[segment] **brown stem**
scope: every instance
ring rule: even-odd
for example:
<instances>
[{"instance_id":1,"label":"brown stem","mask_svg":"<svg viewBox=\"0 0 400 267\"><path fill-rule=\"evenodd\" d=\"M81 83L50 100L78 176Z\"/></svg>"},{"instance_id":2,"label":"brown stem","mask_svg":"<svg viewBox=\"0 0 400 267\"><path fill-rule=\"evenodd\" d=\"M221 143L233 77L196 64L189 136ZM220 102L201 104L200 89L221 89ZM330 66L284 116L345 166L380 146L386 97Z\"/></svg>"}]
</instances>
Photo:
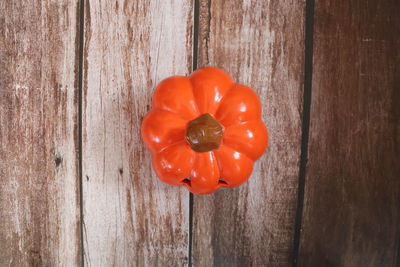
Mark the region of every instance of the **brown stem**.
<instances>
[{"instance_id":1,"label":"brown stem","mask_svg":"<svg viewBox=\"0 0 400 267\"><path fill-rule=\"evenodd\" d=\"M213 118L210 114L206 113L189 122L186 131L186 138L190 145L193 150L197 152L205 152L210 151L219 147L223 136L223 128L218 121Z\"/></svg>"}]
</instances>

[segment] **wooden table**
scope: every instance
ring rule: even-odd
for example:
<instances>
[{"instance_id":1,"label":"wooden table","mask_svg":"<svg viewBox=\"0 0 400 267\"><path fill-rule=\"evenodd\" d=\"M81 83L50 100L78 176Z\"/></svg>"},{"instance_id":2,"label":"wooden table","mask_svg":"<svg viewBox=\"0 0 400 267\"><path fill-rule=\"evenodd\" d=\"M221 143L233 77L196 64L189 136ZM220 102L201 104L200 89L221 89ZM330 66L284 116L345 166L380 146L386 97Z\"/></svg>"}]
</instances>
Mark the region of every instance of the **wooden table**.
<instances>
[{"instance_id":1,"label":"wooden table","mask_svg":"<svg viewBox=\"0 0 400 267\"><path fill-rule=\"evenodd\" d=\"M234 0L170 0L1 0L0 5L0 266L326 266L399 266L400 260L400 2L396 0L282 0L278 1ZM263 104L263 118L270 130L270 145L267 152L257 163L252 177L241 187L206 196L192 196L185 189L168 186L158 180L150 167L150 157L140 137L141 120L149 107L154 86L166 76L189 74L193 69L208 65L224 68L236 81L252 86L259 94Z\"/></svg>"}]
</instances>

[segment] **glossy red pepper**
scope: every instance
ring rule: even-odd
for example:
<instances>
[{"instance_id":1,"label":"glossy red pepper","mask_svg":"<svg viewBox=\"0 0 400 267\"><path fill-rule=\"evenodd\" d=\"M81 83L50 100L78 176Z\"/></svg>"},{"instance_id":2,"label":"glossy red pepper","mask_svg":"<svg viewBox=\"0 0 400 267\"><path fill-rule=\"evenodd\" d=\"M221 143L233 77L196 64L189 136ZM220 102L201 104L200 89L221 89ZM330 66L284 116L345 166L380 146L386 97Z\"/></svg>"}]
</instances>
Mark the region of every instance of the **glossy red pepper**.
<instances>
[{"instance_id":1,"label":"glossy red pepper","mask_svg":"<svg viewBox=\"0 0 400 267\"><path fill-rule=\"evenodd\" d=\"M253 164L265 151L268 141L268 132L261 118L261 106L258 96L251 88L234 82L230 76L221 69L206 67L197 70L188 77L174 76L161 81L155 90L152 102L152 109L144 118L141 131L143 139L152 154L152 164L156 173L161 180L172 185L185 185L193 194L208 194L214 192L221 187L234 187L240 185L248 179L253 169Z\"/></svg>"}]
</instances>

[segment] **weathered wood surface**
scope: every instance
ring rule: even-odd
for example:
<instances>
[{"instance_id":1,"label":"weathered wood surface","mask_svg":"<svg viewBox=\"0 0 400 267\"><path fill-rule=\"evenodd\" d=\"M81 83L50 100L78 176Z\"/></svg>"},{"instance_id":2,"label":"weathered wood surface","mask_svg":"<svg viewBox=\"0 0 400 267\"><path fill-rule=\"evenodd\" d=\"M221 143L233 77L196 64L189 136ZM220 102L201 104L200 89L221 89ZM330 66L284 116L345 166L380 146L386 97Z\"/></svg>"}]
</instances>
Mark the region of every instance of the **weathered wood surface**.
<instances>
[{"instance_id":1,"label":"weathered wood surface","mask_svg":"<svg viewBox=\"0 0 400 267\"><path fill-rule=\"evenodd\" d=\"M266 154L257 164L250 180L239 188L222 190L214 195L194 197L192 247L189 253L189 195L186 189L167 186L156 178L150 166L150 156L139 137L141 120L149 108L153 88L161 79L174 74L188 75L192 68L194 1L128 0L84 1L85 13L81 18L78 1L55 0L15 1L0 1L0 266L80 266L82 252L86 266L179 266L188 264L190 254L194 266L290 266L293 262L292 255L298 186L303 98L304 56L304 1L221 1L199 0L198 67L211 65L223 68L236 80L253 88L260 94L263 105L263 117L270 132L270 144ZM315 0L314 55L308 163L307 168L298 266L394 266L399 264L400 214L400 19L400 4L394 0L373 1ZM79 103L79 44L84 41L82 103ZM79 144L82 140L82 196L79 190ZM83 249L81 245L80 195L83 199ZM79 136L79 105L82 105L82 136ZM80 19L84 19L84 40L79 37Z\"/></svg>"},{"instance_id":2,"label":"weathered wood surface","mask_svg":"<svg viewBox=\"0 0 400 267\"><path fill-rule=\"evenodd\" d=\"M80 264L79 182L77 151L78 147L77 112L78 69L77 48L79 37L77 33L77 20L78 8L77 1L57 0L58 1L38 0L34 1L0 1L0 266L71 266Z\"/></svg>"},{"instance_id":3,"label":"weathered wood surface","mask_svg":"<svg viewBox=\"0 0 400 267\"><path fill-rule=\"evenodd\" d=\"M188 263L189 211L189 193L183 188L172 187L164 184L157 179L150 166L150 155L144 147L140 134L141 119L149 109L153 87L161 80L171 75L186 75L191 71L192 61L192 13L193 9L191 1L146 1L108 1L85 1L85 29L83 95L83 175L84 251L85 264L89 266L179 266L184 265Z\"/></svg>"},{"instance_id":4,"label":"weathered wood surface","mask_svg":"<svg viewBox=\"0 0 400 267\"><path fill-rule=\"evenodd\" d=\"M194 197L193 234L193 266L275 266L290 265L292 251L299 171L303 86L304 33L304 1L211 1L201 0L200 4L199 39L199 66L212 65L224 68L236 81L250 86L259 93L263 106L263 118L270 132L270 143L266 154L256 163L253 174L247 183L235 189L222 190L213 195Z\"/></svg>"},{"instance_id":5,"label":"weathered wood surface","mask_svg":"<svg viewBox=\"0 0 400 267\"><path fill-rule=\"evenodd\" d=\"M302 228L299 266L395 266L399 243L400 229L400 53L400 2L395 0L373 1L358 0L354 1L341 0L337 1L324 0L316 1L315 12L314 59L309 147L309 158L306 181L304 209Z\"/></svg>"}]
</instances>

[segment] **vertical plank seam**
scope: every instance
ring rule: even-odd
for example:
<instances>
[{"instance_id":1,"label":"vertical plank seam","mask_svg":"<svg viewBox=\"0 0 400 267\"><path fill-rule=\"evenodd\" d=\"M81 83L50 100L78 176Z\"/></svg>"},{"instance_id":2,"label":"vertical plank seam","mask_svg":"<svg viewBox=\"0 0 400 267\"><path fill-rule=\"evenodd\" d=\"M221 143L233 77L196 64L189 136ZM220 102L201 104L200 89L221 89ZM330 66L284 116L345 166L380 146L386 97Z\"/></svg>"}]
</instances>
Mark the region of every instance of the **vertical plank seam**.
<instances>
[{"instance_id":1,"label":"vertical plank seam","mask_svg":"<svg viewBox=\"0 0 400 267\"><path fill-rule=\"evenodd\" d=\"M305 36L304 59L304 80L302 126L301 149L299 172L299 176L297 198L297 202L295 222L295 228L293 242L293 266L297 267L298 262L301 233L304 199L305 181L308 157L308 146L309 136L310 120L311 98L312 91L313 53L313 41L314 19L314 10L315 0L306 0L305 11Z\"/></svg>"},{"instance_id":2,"label":"vertical plank seam","mask_svg":"<svg viewBox=\"0 0 400 267\"><path fill-rule=\"evenodd\" d=\"M193 17L193 41L192 45L193 49L192 54L192 71L195 71L198 67L198 46L199 24L199 13L200 5L199 0L194 0ZM193 239L193 216L194 198L192 193L189 193L189 234L188 257L188 267L192 267L192 259Z\"/></svg>"},{"instance_id":3,"label":"vertical plank seam","mask_svg":"<svg viewBox=\"0 0 400 267\"><path fill-rule=\"evenodd\" d=\"M192 246L193 238L193 199L193 194L191 193L189 193L189 236L188 255L188 266L191 267L192 265L192 252L193 244Z\"/></svg>"},{"instance_id":4,"label":"vertical plank seam","mask_svg":"<svg viewBox=\"0 0 400 267\"><path fill-rule=\"evenodd\" d=\"M205 37L205 46L206 60L207 64L210 64L209 55L209 48L211 29L211 18L212 20L211 11L211 7L212 5L211 0L208 0L207 3L207 25Z\"/></svg>"},{"instance_id":5,"label":"vertical plank seam","mask_svg":"<svg viewBox=\"0 0 400 267\"><path fill-rule=\"evenodd\" d=\"M193 45L193 56L192 69L193 71L197 69L198 67L198 48L199 24L199 17L200 5L199 1L201 0L194 0L193 22L193 42L192 47Z\"/></svg>"},{"instance_id":6,"label":"vertical plank seam","mask_svg":"<svg viewBox=\"0 0 400 267\"><path fill-rule=\"evenodd\" d=\"M79 148L78 154L79 160L79 183L80 205L80 250L81 266L84 267L84 252L83 227L84 223L83 212L83 160L82 156L83 154L83 128L83 90L83 62L84 40L84 0L79 0L79 16L78 20L79 26L79 48L78 52L79 54L78 77L79 81L78 86L78 130L79 138L78 136Z\"/></svg>"},{"instance_id":7,"label":"vertical plank seam","mask_svg":"<svg viewBox=\"0 0 400 267\"><path fill-rule=\"evenodd\" d=\"M400 267L400 232L398 236L397 251L397 257L395 265L396 264L395 266Z\"/></svg>"}]
</instances>

